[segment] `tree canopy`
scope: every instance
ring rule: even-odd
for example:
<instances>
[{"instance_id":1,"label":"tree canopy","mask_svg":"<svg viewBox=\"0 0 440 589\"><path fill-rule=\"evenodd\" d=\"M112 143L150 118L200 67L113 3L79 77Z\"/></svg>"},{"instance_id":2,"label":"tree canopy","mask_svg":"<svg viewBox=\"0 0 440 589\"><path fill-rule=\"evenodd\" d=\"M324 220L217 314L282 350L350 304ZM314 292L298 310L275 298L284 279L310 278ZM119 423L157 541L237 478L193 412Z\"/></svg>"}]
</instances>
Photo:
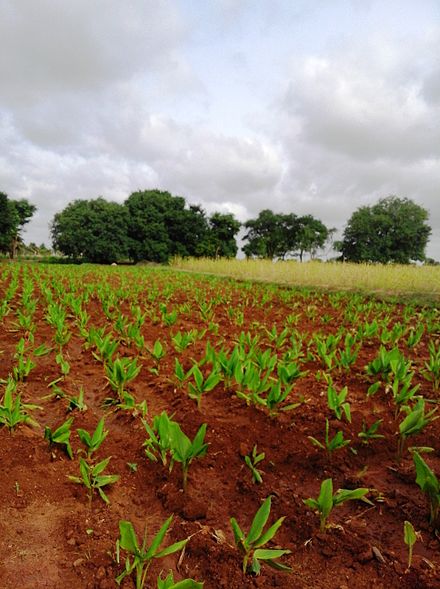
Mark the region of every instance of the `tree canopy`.
<instances>
[{"instance_id":1,"label":"tree canopy","mask_svg":"<svg viewBox=\"0 0 440 589\"><path fill-rule=\"evenodd\" d=\"M0 251L4 253L8 253L11 258L15 257L19 246L22 240L21 232L25 224L29 222L36 210L36 206L32 204L26 199L14 200L9 199L5 193L0 192Z\"/></svg>"},{"instance_id":2,"label":"tree canopy","mask_svg":"<svg viewBox=\"0 0 440 589\"><path fill-rule=\"evenodd\" d=\"M72 258L104 263L125 259L130 259L136 262L145 260L164 264L173 256L216 257L220 256L231 257L236 255L238 249L235 238L241 224L230 214L214 213L211 217L207 217L203 209L197 205L188 205L183 197L175 196L166 191L154 190L132 192L123 205L108 202L102 198L91 200L76 200L55 216L51 226L53 245L55 249Z\"/></svg>"},{"instance_id":3,"label":"tree canopy","mask_svg":"<svg viewBox=\"0 0 440 589\"><path fill-rule=\"evenodd\" d=\"M127 234L128 216L124 206L113 202L109 202L102 198L90 200L76 200L71 203L62 211L56 214L51 225L51 233L54 248L66 255L75 259L85 259L92 262L105 263L111 263L127 256L129 247Z\"/></svg>"},{"instance_id":4,"label":"tree canopy","mask_svg":"<svg viewBox=\"0 0 440 589\"><path fill-rule=\"evenodd\" d=\"M322 222L311 215L299 216L292 213L288 214L277 214L269 209L262 210L256 219L252 219L246 222L245 226L248 230L244 237L247 242L242 249L247 257L276 258L284 258L288 255L298 255L302 262L305 251L313 256L319 248L323 247L331 232Z\"/></svg>"},{"instance_id":5,"label":"tree canopy","mask_svg":"<svg viewBox=\"0 0 440 589\"><path fill-rule=\"evenodd\" d=\"M425 257L425 250L431 230L430 226L427 224L428 214L426 210L409 199L390 196L379 200L374 206L364 206L355 211L348 222L343 234L343 239L336 246L345 260L355 262L375 262L386 263L390 262L406 264L416 260L423 261Z\"/></svg>"}]
</instances>

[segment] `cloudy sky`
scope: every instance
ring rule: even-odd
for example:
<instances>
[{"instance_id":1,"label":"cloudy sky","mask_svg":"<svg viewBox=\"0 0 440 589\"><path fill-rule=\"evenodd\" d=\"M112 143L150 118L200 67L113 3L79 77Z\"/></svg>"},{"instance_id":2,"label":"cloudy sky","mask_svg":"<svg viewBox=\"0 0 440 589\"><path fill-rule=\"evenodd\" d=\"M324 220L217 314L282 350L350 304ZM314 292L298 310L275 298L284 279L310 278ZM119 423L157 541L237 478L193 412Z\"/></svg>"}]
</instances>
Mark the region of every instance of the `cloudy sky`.
<instances>
[{"instance_id":1,"label":"cloudy sky","mask_svg":"<svg viewBox=\"0 0 440 589\"><path fill-rule=\"evenodd\" d=\"M433 233L426 253L440 260L440 0L194 0L0 0L0 190L15 198L27 198L39 207L25 235L27 241L50 243L49 223L72 199L103 197L122 203L134 189L163 188L211 211L233 212L242 221L257 215L261 209L315 215L328 225L342 229L354 210L390 194L411 198L429 211Z\"/></svg>"}]
</instances>

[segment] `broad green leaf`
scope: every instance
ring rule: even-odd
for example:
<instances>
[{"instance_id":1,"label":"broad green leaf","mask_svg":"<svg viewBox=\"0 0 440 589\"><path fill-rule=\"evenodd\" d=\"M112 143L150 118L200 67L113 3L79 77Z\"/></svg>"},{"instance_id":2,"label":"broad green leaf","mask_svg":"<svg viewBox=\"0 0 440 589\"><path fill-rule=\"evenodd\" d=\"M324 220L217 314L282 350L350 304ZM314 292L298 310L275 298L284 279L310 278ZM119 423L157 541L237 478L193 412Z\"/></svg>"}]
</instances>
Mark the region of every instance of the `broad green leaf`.
<instances>
[{"instance_id":1,"label":"broad green leaf","mask_svg":"<svg viewBox=\"0 0 440 589\"><path fill-rule=\"evenodd\" d=\"M171 525L173 518L172 514L163 524L158 532L155 536L146 554L147 558L152 558L155 554L161 545L170 525Z\"/></svg>"},{"instance_id":2,"label":"broad green leaf","mask_svg":"<svg viewBox=\"0 0 440 589\"><path fill-rule=\"evenodd\" d=\"M272 539L283 522L285 518L285 515L277 520L274 524L263 533L257 541L253 543L254 548L258 548L262 546Z\"/></svg>"},{"instance_id":3,"label":"broad green leaf","mask_svg":"<svg viewBox=\"0 0 440 589\"><path fill-rule=\"evenodd\" d=\"M246 539L246 543L252 546L254 542L260 538L261 534L270 514L271 506L271 496L268 496L257 512L254 518L248 535Z\"/></svg>"},{"instance_id":4,"label":"broad green leaf","mask_svg":"<svg viewBox=\"0 0 440 589\"><path fill-rule=\"evenodd\" d=\"M189 538L188 538L181 541L175 543L169 546L160 552L154 555L154 558L160 558L174 553L183 549L189 540Z\"/></svg>"},{"instance_id":5,"label":"broad green leaf","mask_svg":"<svg viewBox=\"0 0 440 589\"><path fill-rule=\"evenodd\" d=\"M131 522L124 520L119 521L120 541L120 546L125 550L133 554L139 554L139 548L136 535L133 526Z\"/></svg>"}]
</instances>

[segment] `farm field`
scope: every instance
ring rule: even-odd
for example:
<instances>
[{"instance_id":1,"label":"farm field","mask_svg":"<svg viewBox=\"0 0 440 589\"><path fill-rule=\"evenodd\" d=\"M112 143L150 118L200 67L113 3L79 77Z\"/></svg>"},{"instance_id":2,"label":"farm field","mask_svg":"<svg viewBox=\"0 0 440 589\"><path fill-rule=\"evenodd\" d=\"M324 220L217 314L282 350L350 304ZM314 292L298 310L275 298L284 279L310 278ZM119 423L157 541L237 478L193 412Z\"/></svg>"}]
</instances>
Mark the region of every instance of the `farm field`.
<instances>
[{"instance_id":1,"label":"farm field","mask_svg":"<svg viewBox=\"0 0 440 589\"><path fill-rule=\"evenodd\" d=\"M208 589L284 588L354 589L435 588L440 586L440 482L439 432L440 315L437 307L387 302L355 293L313 291L144 267L60 266L5 264L0 265L0 465L0 587L38 589L64 586L74 589L102 589L135 587L135 571L121 579L132 543L131 525L140 541L146 524L149 544L166 521L173 516L166 536L146 572L145 588L173 587L156 581L173 570L175 583L190 577ZM250 550L247 564L235 543L231 517L239 524ZM410 568L404 536L405 520L418 532ZM187 543L167 552L166 547L189 538ZM272 568L269 564L290 566L290 573Z\"/></svg>"}]
</instances>

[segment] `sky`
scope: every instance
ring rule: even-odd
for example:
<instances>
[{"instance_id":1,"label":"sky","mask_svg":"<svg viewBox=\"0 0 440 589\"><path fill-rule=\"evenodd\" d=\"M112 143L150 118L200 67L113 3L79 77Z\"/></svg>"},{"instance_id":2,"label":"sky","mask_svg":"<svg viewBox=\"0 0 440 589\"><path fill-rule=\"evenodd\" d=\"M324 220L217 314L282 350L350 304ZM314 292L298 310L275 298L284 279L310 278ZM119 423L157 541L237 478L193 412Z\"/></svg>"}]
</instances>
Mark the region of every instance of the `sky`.
<instances>
[{"instance_id":1,"label":"sky","mask_svg":"<svg viewBox=\"0 0 440 589\"><path fill-rule=\"evenodd\" d=\"M411 199L428 210L432 233L426 254L440 261L440 0L203 0L0 0L0 189L13 199L26 198L38 207L24 234L25 241L50 244L50 221L73 199L104 198L122 203L135 190L158 188L186 198L189 203L201 204L207 212L233 212L242 223L266 208L282 213L311 214L341 232L354 211L391 194Z\"/></svg>"}]
</instances>

